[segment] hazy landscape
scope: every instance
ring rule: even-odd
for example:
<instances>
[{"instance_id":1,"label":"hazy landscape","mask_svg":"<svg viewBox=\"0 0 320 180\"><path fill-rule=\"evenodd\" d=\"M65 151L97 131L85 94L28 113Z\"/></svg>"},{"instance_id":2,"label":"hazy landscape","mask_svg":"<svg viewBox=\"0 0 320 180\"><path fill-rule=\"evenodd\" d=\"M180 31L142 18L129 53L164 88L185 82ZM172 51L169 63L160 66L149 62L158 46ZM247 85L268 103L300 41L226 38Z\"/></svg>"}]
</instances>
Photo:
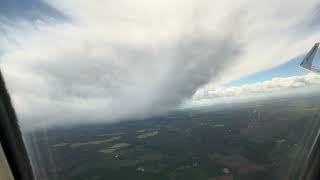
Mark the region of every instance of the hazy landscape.
<instances>
[{"instance_id":1,"label":"hazy landscape","mask_svg":"<svg viewBox=\"0 0 320 180\"><path fill-rule=\"evenodd\" d=\"M85 125L69 128L53 128L42 131L34 132L27 137L28 144L33 147L33 151L38 153L31 156L37 166L41 167L37 174L41 179L58 180L66 179L75 180L98 180L102 179L119 180L201 180L250 180L291 179L298 176L313 138L314 134L313 130L318 128L318 114L320 106L319 95L312 94L298 97L287 97L241 103L236 103L223 106L210 106L194 109L187 109L171 112L167 115L141 120L130 120L123 122L108 124Z\"/></svg>"}]
</instances>

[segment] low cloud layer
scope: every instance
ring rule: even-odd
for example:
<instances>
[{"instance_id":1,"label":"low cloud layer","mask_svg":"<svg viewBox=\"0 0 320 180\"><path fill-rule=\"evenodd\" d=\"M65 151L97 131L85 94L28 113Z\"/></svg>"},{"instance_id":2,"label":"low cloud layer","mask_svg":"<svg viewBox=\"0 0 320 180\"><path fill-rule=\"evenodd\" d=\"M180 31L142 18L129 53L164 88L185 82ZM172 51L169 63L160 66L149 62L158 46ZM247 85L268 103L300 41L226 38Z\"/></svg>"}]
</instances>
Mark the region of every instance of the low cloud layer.
<instances>
[{"instance_id":1,"label":"low cloud layer","mask_svg":"<svg viewBox=\"0 0 320 180\"><path fill-rule=\"evenodd\" d=\"M245 84L238 87L234 87L215 89L203 89L199 91L194 95L194 99L218 98L223 97L230 97L249 96L261 94L265 94L270 95L273 93L283 92L287 90L300 89L305 88L309 88L320 85L320 75L314 73L310 73L302 76L296 76L281 78L273 78L273 79L257 83L249 84Z\"/></svg>"},{"instance_id":2,"label":"low cloud layer","mask_svg":"<svg viewBox=\"0 0 320 180\"><path fill-rule=\"evenodd\" d=\"M14 19L7 13L0 14L0 64L23 127L31 127L35 124L60 125L93 122L111 122L127 119L143 118L163 113L178 106L183 101L192 97L196 90L209 82L218 85L284 62L292 57L303 53L313 45L314 41L320 39L319 26L312 21L319 21L317 1L311 0L308 4L304 1L279 1L258 2L249 0L233 1L222 1L195 0L183 1L179 0L167 1L145 0L137 2L108 0L104 1L53 0L46 3L64 19L56 19L57 15L50 16L51 12L43 17L28 19L14 15Z\"/></svg>"}]
</instances>

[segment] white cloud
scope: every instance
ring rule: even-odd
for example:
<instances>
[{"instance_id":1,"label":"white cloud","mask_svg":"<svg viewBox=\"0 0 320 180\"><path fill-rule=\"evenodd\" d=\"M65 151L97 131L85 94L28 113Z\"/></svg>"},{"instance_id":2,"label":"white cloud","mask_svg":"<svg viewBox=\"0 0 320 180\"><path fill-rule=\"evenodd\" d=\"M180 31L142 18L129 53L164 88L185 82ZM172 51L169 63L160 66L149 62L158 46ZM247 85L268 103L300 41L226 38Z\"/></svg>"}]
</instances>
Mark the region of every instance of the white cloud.
<instances>
[{"instance_id":1,"label":"white cloud","mask_svg":"<svg viewBox=\"0 0 320 180\"><path fill-rule=\"evenodd\" d=\"M288 90L304 88L309 88L320 84L320 75L314 73L310 73L302 76L296 76L280 78L273 78L273 79L257 83L249 84L245 84L238 87L234 87L222 88L213 89L209 88L200 90L194 95L194 99L212 98L225 97L232 97L247 96L260 94L265 95L269 95L273 93L283 92Z\"/></svg>"},{"instance_id":2,"label":"white cloud","mask_svg":"<svg viewBox=\"0 0 320 180\"><path fill-rule=\"evenodd\" d=\"M35 21L23 20L12 22L4 17L0 17L0 63L21 121L25 126L43 123L51 125L84 122L110 122L128 118L139 118L165 112L179 105L182 101L191 97L197 89L210 81L217 85L266 68L270 68L284 62L294 56L304 52L312 46L315 40L320 39L319 26L309 20L313 13L318 2L314 0L308 2L295 0L257 2L252 0L228 1L196 0L172 0L168 1L158 0L144 0L137 2L126 0L89 1L69 0L49 0L49 4L68 17L71 21L59 22L48 19ZM314 21L320 19L316 16Z\"/></svg>"}]
</instances>

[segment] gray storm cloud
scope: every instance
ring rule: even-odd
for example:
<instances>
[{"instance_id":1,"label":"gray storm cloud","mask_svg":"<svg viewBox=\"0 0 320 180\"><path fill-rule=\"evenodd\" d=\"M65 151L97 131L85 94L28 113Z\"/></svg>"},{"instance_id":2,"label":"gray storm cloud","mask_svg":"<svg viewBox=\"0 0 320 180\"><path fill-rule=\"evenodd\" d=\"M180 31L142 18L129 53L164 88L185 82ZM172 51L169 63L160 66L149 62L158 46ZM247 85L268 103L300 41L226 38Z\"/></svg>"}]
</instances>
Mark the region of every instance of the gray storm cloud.
<instances>
[{"instance_id":1,"label":"gray storm cloud","mask_svg":"<svg viewBox=\"0 0 320 180\"><path fill-rule=\"evenodd\" d=\"M14 91L13 95L21 104L26 112L24 116L27 122L33 122L37 120L43 121L48 124L71 123L104 122L110 122L123 119L135 119L163 113L177 106L184 100L194 94L198 87L207 83L213 76L217 76L239 52L239 46L229 37L225 38L211 37L192 37L173 42L167 45L152 47L123 47L112 46L104 47L105 54L96 56L95 52L102 47L86 42L79 50L61 49L58 57L49 56L45 59L32 61L22 66L18 64L10 65L6 68L20 69L17 76L20 82L15 82L18 87Z\"/></svg>"},{"instance_id":2,"label":"gray storm cloud","mask_svg":"<svg viewBox=\"0 0 320 180\"><path fill-rule=\"evenodd\" d=\"M23 19L12 22L9 17L0 15L0 48L0 63L22 126L28 128L45 125L70 125L78 123L109 122L130 119L139 119L164 113L176 107L189 98L201 87L209 82L223 83L265 68L269 68L283 62L294 53L298 54L313 41L313 37L320 37L320 33L310 30L304 26L300 28L300 24L311 24L306 20L317 1L306 3L299 1L280 3L273 1L258 4L253 1L221 1L194 0L186 1L174 0L169 2L144 0L134 3L130 1L81 1L72 0L66 1L56 0L47 2L49 6L68 18L67 22L45 18L34 20ZM301 42L293 44L299 38Z\"/></svg>"}]
</instances>

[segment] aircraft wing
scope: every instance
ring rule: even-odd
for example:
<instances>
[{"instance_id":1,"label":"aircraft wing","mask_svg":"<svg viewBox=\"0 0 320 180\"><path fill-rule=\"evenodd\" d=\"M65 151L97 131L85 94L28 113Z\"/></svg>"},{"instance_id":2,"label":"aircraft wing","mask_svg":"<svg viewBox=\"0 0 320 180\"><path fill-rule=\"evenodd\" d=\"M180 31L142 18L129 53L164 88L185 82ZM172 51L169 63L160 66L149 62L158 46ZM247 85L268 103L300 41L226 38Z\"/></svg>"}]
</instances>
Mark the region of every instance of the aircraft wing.
<instances>
[{"instance_id":1,"label":"aircraft wing","mask_svg":"<svg viewBox=\"0 0 320 180\"><path fill-rule=\"evenodd\" d=\"M301 63L300 65L301 67L311 71L313 72L320 73L320 69L319 69L312 65L319 46L319 43L316 43L308 53Z\"/></svg>"}]
</instances>

